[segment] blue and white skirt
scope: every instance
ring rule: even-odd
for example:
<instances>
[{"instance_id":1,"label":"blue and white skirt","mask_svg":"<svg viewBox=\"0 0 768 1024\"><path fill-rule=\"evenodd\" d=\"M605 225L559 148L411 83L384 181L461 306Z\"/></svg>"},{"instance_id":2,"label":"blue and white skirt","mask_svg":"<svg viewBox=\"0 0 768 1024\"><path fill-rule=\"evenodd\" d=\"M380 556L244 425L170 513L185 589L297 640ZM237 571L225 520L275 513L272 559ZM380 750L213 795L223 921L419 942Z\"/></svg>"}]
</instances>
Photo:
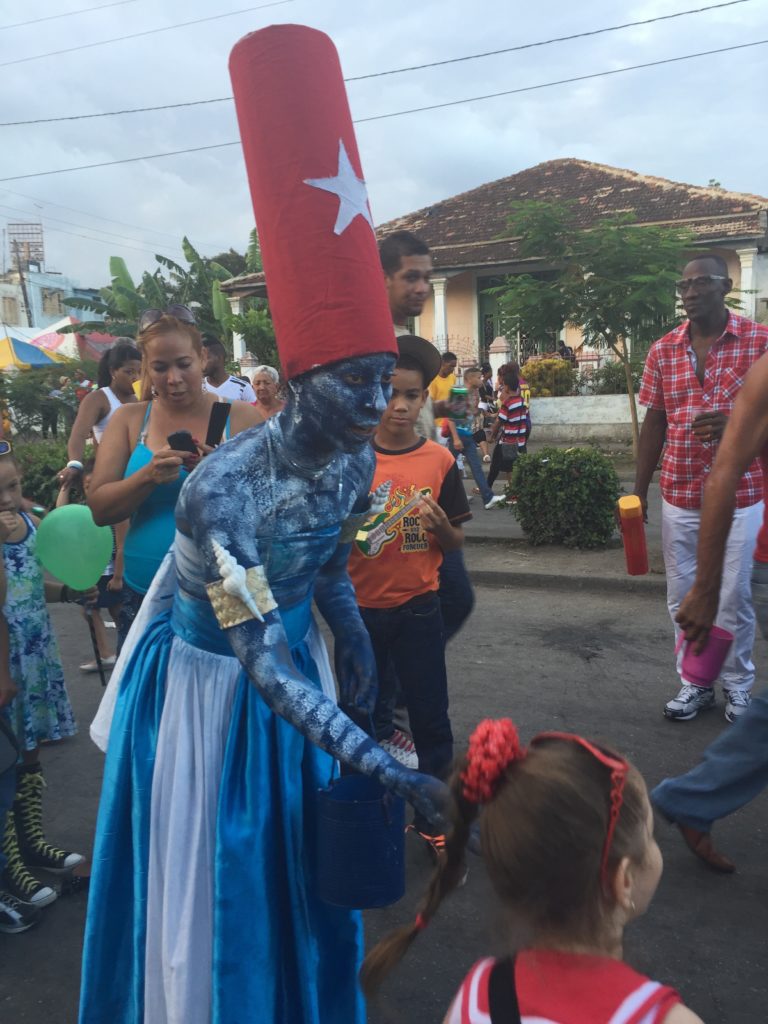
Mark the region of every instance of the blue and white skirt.
<instances>
[{"instance_id":1,"label":"blue and white skirt","mask_svg":"<svg viewBox=\"0 0 768 1024\"><path fill-rule=\"evenodd\" d=\"M203 630L197 639L178 624L176 610L161 612L146 627L124 663L112 721L98 823L86 930L80 1024L248 1024L364 1024L365 1006L356 981L362 953L361 915L321 903L315 895L314 862L318 790L328 785L333 761L269 708L243 672L221 631ZM297 668L327 693L334 686L324 646L307 601L281 614Z\"/></svg>"}]
</instances>

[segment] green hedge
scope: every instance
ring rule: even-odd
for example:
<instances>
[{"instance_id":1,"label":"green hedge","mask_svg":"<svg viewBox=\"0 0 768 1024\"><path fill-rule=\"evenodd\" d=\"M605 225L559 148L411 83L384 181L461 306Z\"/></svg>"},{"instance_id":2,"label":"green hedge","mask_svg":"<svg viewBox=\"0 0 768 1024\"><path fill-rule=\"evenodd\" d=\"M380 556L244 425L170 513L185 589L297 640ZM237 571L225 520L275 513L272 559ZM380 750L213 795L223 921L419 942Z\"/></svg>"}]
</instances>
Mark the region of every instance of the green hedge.
<instances>
[{"instance_id":1,"label":"green hedge","mask_svg":"<svg viewBox=\"0 0 768 1024\"><path fill-rule=\"evenodd\" d=\"M559 358L545 357L531 357L524 365L521 370L521 375L527 383L533 397L557 397L570 395L573 393L577 377L577 371L570 362Z\"/></svg>"},{"instance_id":2,"label":"green hedge","mask_svg":"<svg viewBox=\"0 0 768 1024\"><path fill-rule=\"evenodd\" d=\"M48 509L54 507L60 486L55 476L66 464L68 460L66 440L41 440L19 445L14 444L14 453L23 473L22 488L23 494Z\"/></svg>"},{"instance_id":3,"label":"green hedge","mask_svg":"<svg viewBox=\"0 0 768 1024\"><path fill-rule=\"evenodd\" d=\"M536 545L549 543L579 548L604 547L612 537L615 529L614 511L620 490L620 482L611 461L599 452L592 449L578 448L565 449L546 447L536 453L522 456L516 462L511 481L507 486L507 493L516 497L513 511L530 543Z\"/></svg>"}]
</instances>

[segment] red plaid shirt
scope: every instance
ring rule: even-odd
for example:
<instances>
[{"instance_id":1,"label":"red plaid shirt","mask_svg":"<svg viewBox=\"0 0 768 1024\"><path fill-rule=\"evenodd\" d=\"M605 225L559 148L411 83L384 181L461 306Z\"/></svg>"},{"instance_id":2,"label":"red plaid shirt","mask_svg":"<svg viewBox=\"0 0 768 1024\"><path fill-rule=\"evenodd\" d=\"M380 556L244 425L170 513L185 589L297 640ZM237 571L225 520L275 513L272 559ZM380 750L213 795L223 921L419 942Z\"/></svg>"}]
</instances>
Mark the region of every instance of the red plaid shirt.
<instances>
[{"instance_id":1,"label":"red plaid shirt","mask_svg":"<svg viewBox=\"0 0 768 1024\"><path fill-rule=\"evenodd\" d=\"M694 437L691 427L694 417L701 411L720 411L729 416L745 377L752 364L768 350L768 328L730 312L725 329L706 356L703 387L699 382L692 365L688 320L652 344L646 361L639 396L640 403L652 409L665 411L667 416L666 442L660 481L662 496L667 502L680 508L697 509L702 506L703 488L717 452L717 442L703 443ZM760 463L756 458L741 481L737 493L737 508L752 506L763 498L763 481Z\"/></svg>"}]
</instances>

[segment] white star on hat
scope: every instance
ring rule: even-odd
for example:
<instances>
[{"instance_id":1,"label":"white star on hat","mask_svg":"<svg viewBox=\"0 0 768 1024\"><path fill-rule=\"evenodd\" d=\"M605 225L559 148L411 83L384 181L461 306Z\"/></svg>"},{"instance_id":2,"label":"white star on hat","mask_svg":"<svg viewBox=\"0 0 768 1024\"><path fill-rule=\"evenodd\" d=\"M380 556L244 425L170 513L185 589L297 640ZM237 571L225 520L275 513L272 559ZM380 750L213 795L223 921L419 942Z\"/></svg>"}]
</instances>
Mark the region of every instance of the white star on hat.
<instances>
[{"instance_id":1,"label":"white star on hat","mask_svg":"<svg viewBox=\"0 0 768 1024\"><path fill-rule=\"evenodd\" d=\"M369 206L365 182L357 177L347 154L343 141L339 139L338 171L335 177L304 179L304 183L313 187L327 191L337 195L340 201L334 232L338 235L342 234L357 215L365 218L373 231L373 224Z\"/></svg>"}]
</instances>

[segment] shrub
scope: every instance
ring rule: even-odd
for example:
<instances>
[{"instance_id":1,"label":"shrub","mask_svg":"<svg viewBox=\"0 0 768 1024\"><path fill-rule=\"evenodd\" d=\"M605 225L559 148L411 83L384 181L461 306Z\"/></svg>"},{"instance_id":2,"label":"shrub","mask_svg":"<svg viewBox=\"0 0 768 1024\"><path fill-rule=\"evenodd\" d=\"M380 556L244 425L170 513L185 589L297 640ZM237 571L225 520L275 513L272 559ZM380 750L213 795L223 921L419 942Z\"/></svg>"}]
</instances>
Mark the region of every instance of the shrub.
<instances>
[{"instance_id":1,"label":"shrub","mask_svg":"<svg viewBox=\"0 0 768 1024\"><path fill-rule=\"evenodd\" d=\"M590 393L598 395L626 394L626 378L623 364L617 361L606 363L600 368L591 372L589 376L583 375L583 383ZM639 392L643 368L643 363L631 363L633 386L635 393Z\"/></svg>"},{"instance_id":2,"label":"shrub","mask_svg":"<svg viewBox=\"0 0 768 1024\"><path fill-rule=\"evenodd\" d=\"M569 395L573 393L577 372L570 362L557 358L545 358L530 358L522 368L521 373L529 385L532 397L553 397Z\"/></svg>"},{"instance_id":3,"label":"shrub","mask_svg":"<svg viewBox=\"0 0 768 1024\"><path fill-rule=\"evenodd\" d=\"M615 527L614 512L620 489L619 479L610 460L599 451L582 448L561 449L553 447L545 447L536 453L520 456L517 461L506 493L517 496L513 511L530 543L536 545L548 543L580 548L593 548L605 546L613 535Z\"/></svg>"},{"instance_id":4,"label":"shrub","mask_svg":"<svg viewBox=\"0 0 768 1024\"><path fill-rule=\"evenodd\" d=\"M54 506L60 488L55 475L66 465L68 458L66 440L46 440L31 442L14 447L14 453L19 463L23 476L22 490L24 495L49 509Z\"/></svg>"}]
</instances>

